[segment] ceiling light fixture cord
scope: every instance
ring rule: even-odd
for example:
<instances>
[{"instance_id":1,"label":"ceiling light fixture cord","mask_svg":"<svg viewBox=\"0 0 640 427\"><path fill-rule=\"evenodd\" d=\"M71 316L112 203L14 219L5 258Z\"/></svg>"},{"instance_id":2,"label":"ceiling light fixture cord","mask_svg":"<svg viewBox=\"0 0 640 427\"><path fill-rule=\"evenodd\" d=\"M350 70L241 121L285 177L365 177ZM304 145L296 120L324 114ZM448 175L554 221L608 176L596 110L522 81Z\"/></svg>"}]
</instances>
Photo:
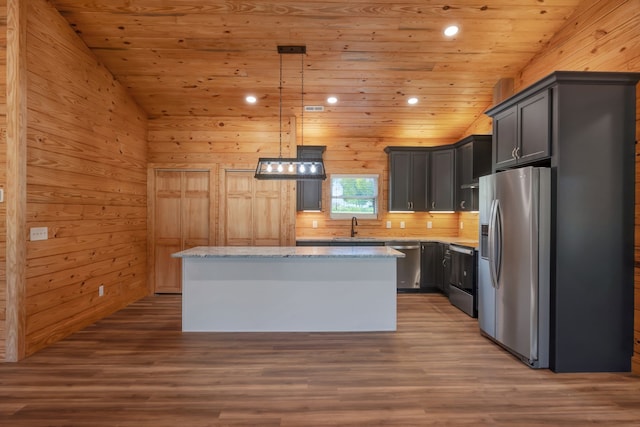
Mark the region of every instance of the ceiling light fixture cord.
<instances>
[{"instance_id":1,"label":"ceiling light fixture cord","mask_svg":"<svg viewBox=\"0 0 640 427\"><path fill-rule=\"evenodd\" d=\"M279 89L279 158L282 158L282 92L283 80L282 76L283 72L283 65L282 54L280 54L280 66Z\"/></svg>"},{"instance_id":2,"label":"ceiling light fixture cord","mask_svg":"<svg viewBox=\"0 0 640 427\"><path fill-rule=\"evenodd\" d=\"M301 54L301 146L305 145L304 144L304 59L305 53Z\"/></svg>"}]
</instances>

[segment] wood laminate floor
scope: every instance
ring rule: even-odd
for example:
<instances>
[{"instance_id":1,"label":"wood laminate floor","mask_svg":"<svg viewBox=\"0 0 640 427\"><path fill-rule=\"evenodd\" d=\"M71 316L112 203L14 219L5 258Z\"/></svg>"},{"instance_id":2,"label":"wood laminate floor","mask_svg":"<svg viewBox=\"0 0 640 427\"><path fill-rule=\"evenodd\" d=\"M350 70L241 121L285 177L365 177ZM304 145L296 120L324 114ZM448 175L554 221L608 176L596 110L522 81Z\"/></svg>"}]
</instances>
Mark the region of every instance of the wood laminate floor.
<instances>
[{"instance_id":1,"label":"wood laminate floor","mask_svg":"<svg viewBox=\"0 0 640 427\"><path fill-rule=\"evenodd\" d=\"M477 322L456 309L442 295L404 294L398 295L398 331L381 333L240 333L180 333L180 296L155 296L146 298L17 364L0 364L0 426L458 426L640 426L640 379L629 374L555 374L547 370L531 370L479 334Z\"/></svg>"}]
</instances>

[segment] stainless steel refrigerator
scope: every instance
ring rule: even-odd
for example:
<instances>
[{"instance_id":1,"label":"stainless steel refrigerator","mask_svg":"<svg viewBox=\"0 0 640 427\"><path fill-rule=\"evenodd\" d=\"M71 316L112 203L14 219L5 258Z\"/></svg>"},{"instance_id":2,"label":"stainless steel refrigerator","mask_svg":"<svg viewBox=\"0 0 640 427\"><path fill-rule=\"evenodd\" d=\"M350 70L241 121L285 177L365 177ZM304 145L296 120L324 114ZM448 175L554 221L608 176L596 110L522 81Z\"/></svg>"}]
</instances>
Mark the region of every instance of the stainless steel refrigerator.
<instances>
[{"instance_id":1,"label":"stainless steel refrigerator","mask_svg":"<svg viewBox=\"0 0 640 427\"><path fill-rule=\"evenodd\" d=\"M480 252L478 258L478 315L481 332L505 348L533 368L549 368L550 278L550 199L551 177L549 168L527 167L500 172L479 178L479 202Z\"/></svg>"}]
</instances>

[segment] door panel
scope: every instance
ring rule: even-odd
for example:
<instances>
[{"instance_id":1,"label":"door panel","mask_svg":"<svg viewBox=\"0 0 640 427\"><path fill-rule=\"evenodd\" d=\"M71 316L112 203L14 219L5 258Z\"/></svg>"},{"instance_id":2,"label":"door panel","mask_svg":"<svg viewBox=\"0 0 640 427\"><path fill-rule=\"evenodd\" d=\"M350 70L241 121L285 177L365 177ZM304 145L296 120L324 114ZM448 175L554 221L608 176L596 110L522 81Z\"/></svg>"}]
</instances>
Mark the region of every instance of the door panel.
<instances>
[{"instance_id":1,"label":"door panel","mask_svg":"<svg viewBox=\"0 0 640 427\"><path fill-rule=\"evenodd\" d=\"M280 241L281 208L280 199L280 183L273 181L256 181L256 187L254 205L254 244L257 246L280 246Z\"/></svg>"},{"instance_id":2,"label":"door panel","mask_svg":"<svg viewBox=\"0 0 640 427\"><path fill-rule=\"evenodd\" d=\"M283 224L283 202L282 191L283 185L281 181L258 180L254 179L254 171L242 170L225 170L224 175L224 206L222 227L223 245L234 246L280 246L284 241L282 236Z\"/></svg>"},{"instance_id":3,"label":"door panel","mask_svg":"<svg viewBox=\"0 0 640 427\"><path fill-rule=\"evenodd\" d=\"M210 225L209 211L210 201L209 196L210 192L209 185L209 173L204 171L193 171L185 174L184 178L185 182L185 188L183 200L184 208L182 209L183 221L183 231L182 235L184 240L183 248L186 249L197 246L205 246L209 244L209 223Z\"/></svg>"},{"instance_id":4,"label":"door panel","mask_svg":"<svg viewBox=\"0 0 640 427\"><path fill-rule=\"evenodd\" d=\"M225 174L225 208L224 223L225 229L223 246L251 246L253 233L253 181L255 181L253 175L243 171L227 171Z\"/></svg>"},{"instance_id":5,"label":"door panel","mask_svg":"<svg viewBox=\"0 0 640 427\"><path fill-rule=\"evenodd\" d=\"M210 218L210 202L209 189L210 172L203 171L156 170L154 184L155 192L154 196L153 235L153 249L154 293L181 293L181 259L172 258L171 254L195 246L206 246L210 244L209 240Z\"/></svg>"}]
</instances>

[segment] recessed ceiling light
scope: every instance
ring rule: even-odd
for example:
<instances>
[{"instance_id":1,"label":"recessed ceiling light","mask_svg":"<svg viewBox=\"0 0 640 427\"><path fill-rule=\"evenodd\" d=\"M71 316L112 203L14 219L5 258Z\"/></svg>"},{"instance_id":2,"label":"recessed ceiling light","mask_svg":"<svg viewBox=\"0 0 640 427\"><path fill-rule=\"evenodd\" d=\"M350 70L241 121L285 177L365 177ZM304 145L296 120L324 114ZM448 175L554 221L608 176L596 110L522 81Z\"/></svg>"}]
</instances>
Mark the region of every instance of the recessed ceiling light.
<instances>
[{"instance_id":1,"label":"recessed ceiling light","mask_svg":"<svg viewBox=\"0 0 640 427\"><path fill-rule=\"evenodd\" d=\"M459 30L459 27L454 25L452 25L445 28L444 33L445 36L450 37L451 37L457 34Z\"/></svg>"},{"instance_id":2,"label":"recessed ceiling light","mask_svg":"<svg viewBox=\"0 0 640 427\"><path fill-rule=\"evenodd\" d=\"M330 104L334 104L337 103L338 100L337 97L333 96L327 98L327 102Z\"/></svg>"},{"instance_id":3,"label":"recessed ceiling light","mask_svg":"<svg viewBox=\"0 0 640 427\"><path fill-rule=\"evenodd\" d=\"M408 104L413 105L418 103L418 98L414 97L412 97L407 100Z\"/></svg>"},{"instance_id":4,"label":"recessed ceiling light","mask_svg":"<svg viewBox=\"0 0 640 427\"><path fill-rule=\"evenodd\" d=\"M245 98L246 100L246 102L251 103L251 104L256 103L257 100L255 96L251 95L250 95Z\"/></svg>"}]
</instances>

